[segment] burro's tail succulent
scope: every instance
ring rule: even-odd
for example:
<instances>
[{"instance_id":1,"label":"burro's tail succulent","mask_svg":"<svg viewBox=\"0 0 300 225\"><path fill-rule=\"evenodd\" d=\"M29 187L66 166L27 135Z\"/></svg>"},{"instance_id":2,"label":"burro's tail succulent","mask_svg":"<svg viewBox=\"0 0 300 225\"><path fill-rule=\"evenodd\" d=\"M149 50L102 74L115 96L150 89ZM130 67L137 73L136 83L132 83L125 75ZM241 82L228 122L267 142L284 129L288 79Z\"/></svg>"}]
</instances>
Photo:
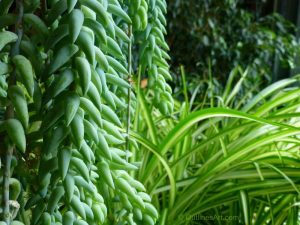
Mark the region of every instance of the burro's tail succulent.
<instances>
[{"instance_id":1,"label":"burro's tail succulent","mask_svg":"<svg viewBox=\"0 0 300 225\"><path fill-rule=\"evenodd\" d=\"M151 199L143 185L128 173L132 170L138 170L140 163L127 160L130 156L130 146L137 145L130 137L130 123L136 104L135 94L134 75L137 70L149 79L148 91L153 94L154 105L166 114L171 113L173 108L171 89L165 80L170 78L167 53L168 47L164 39L166 4L165 0L52 0L35 1L21 0L1 0L0 5L0 138L1 160L1 224L14 225L42 224L47 225L61 224L66 225L129 224L155 224L159 215L151 203Z\"/></svg>"}]
</instances>

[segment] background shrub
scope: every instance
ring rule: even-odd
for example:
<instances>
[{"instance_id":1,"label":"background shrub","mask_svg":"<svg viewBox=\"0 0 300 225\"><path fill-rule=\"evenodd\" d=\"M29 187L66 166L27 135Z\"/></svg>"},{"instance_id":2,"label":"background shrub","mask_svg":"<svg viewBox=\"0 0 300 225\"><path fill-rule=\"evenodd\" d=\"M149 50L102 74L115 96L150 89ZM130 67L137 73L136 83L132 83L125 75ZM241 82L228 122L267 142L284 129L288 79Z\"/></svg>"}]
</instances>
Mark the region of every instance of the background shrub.
<instances>
[{"instance_id":1,"label":"background shrub","mask_svg":"<svg viewBox=\"0 0 300 225\"><path fill-rule=\"evenodd\" d=\"M194 0L190 1L174 0L169 2L168 22L168 40L171 50L173 70L182 65L188 65L186 69L188 74L187 79L192 81L194 77L196 84L201 79L209 79L210 74L213 77L215 84L219 83L220 87L224 86L231 70L238 65L244 69L248 68L249 75L246 80L250 81L243 84L249 89L253 84L261 87L277 79L273 71L276 59L278 60L283 68L294 68L295 57L299 51L299 45L295 36L296 32L293 24L278 13L265 7L272 4L262 1L224 0ZM180 80L180 75L176 77Z\"/></svg>"}]
</instances>

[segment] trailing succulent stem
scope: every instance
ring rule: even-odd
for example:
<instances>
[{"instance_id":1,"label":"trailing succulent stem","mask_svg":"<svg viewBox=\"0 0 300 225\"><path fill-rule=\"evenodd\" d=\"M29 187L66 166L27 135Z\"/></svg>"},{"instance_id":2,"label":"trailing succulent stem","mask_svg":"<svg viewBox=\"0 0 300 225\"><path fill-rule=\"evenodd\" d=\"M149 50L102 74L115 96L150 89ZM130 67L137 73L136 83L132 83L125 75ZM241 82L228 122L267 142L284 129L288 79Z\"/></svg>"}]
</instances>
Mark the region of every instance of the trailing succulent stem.
<instances>
[{"instance_id":1,"label":"trailing succulent stem","mask_svg":"<svg viewBox=\"0 0 300 225\"><path fill-rule=\"evenodd\" d=\"M2 198L3 202L2 217L4 221L8 224L10 224L12 214L10 210L11 205L10 202L10 187L11 167L11 163L14 150L15 147L14 144L5 141L5 147L6 149L4 157L3 180L3 196ZM15 32L17 36L17 40L12 46L10 53L11 58L19 54L20 50L19 49L23 34L23 30L22 27L24 10L23 5L23 0L16 0L16 10L18 13L17 20L15 26ZM13 105L11 102L6 108L5 116L6 120L13 119L14 117L14 110ZM15 85L16 81L16 69L14 69L8 78L8 87Z\"/></svg>"},{"instance_id":2,"label":"trailing succulent stem","mask_svg":"<svg viewBox=\"0 0 300 225\"><path fill-rule=\"evenodd\" d=\"M142 183L130 176L129 172L139 169L140 163L126 160L131 156L129 143L136 147L136 142L130 138L130 125L136 105L136 97L131 84L132 76L136 70L135 66L141 66L151 76L149 66L136 65L133 60L143 57L135 50L143 40L137 37L150 31L153 40L158 39L159 45L167 46L159 29L163 29L163 25L147 24L154 19L153 13L157 13L156 20L165 20L160 7L165 8L165 1L158 0L155 5L153 1L83 0L33 0L0 1L0 113L6 114L1 120L0 133L7 146L2 158L4 165L1 171L3 182L2 192L3 212L3 221L7 224L59 224L92 225L109 223L120 224L154 224L158 217L158 213L151 203L151 199ZM157 48L156 60L165 62L166 55ZM133 20L143 26L132 24L134 8L140 9ZM154 48L154 42L147 41L146 49ZM165 114L171 112L171 105L164 109ZM9 211L16 206L20 207L19 213L15 210ZM149 94L154 92L153 86L149 86ZM168 86L162 78L161 87ZM15 32L9 31L15 26Z\"/></svg>"}]
</instances>

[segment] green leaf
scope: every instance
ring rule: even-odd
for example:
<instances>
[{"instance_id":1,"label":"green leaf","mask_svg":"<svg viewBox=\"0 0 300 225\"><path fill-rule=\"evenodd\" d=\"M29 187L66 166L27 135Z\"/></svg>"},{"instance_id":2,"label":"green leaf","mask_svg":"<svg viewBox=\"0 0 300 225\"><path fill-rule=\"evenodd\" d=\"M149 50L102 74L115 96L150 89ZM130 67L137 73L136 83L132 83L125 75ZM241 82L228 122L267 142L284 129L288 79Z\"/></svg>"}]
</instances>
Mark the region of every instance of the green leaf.
<instances>
[{"instance_id":1,"label":"green leaf","mask_svg":"<svg viewBox=\"0 0 300 225\"><path fill-rule=\"evenodd\" d=\"M77 46L73 44L68 44L57 51L57 53L55 54L51 63L49 66L48 70L48 74L51 74L55 72L70 60L73 55L79 50Z\"/></svg>"},{"instance_id":2,"label":"green leaf","mask_svg":"<svg viewBox=\"0 0 300 225\"><path fill-rule=\"evenodd\" d=\"M5 126L9 137L13 144L15 144L18 149L24 153L26 148L26 139L23 127L19 120L15 119L9 119L5 121Z\"/></svg>"},{"instance_id":3,"label":"green leaf","mask_svg":"<svg viewBox=\"0 0 300 225\"><path fill-rule=\"evenodd\" d=\"M84 58L82 57L76 57L75 60L76 69L77 69L79 75L80 81L81 86L83 94L84 95L86 94L89 88L91 80L91 71L89 62Z\"/></svg>"},{"instance_id":4,"label":"green leaf","mask_svg":"<svg viewBox=\"0 0 300 225\"><path fill-rule=\"evenodd\" d=\"M113 58L109 56L106 56L108 62L110 66L111 66L117 71L123 74L128 74L128 71L126 69L120 62Z\"/></svg>"},{"instance_id":5,"label":"green leaf","mask_svg":"<svg viewBox=\"0 0 300 225\"><path fill-rule=\"evenodd\" d=\"M84 179L88 181L89 179L89 171L87 167L83 161L84 160L82 160L78 158L73 157L71 160L71 163L77 170Z\"/></svg>"},{"instance_id":6,"label":"green leaf","mask_svg":"<svg viewBox=\"0 0 300 225\"><path fill-rule=\"evenodd\" d=\"M87 31L82 29L79 34L78 38L76 42L81 48L85 54L90 64L93 65L95 60L95 54L94 39Z\"/></svg>"},{"instance_id":7,"label":"green leaf","mask_svg":"<svg viewBox=\"0 0 300 225\"><path fill-rule=\"evenodd\" d=\"M63 185L66 192L66 198L68 202L71 202L72 198L73 199L75 183L73 175L67 174L63 182Z\"/></svg>"},{"instance_id":8,"label":"green leaf","mask_svg":"<svg viewBox=\"0 0 300 225\"><path fill-rule=\"evenodd\" d=\"M126 22L130 24L132 23L131 19L130 18L124 10L119 6L111 4L108 4L107 11L121 18Z\"/></svg>"},{"instance_id":9,"label":"green leaf","mask_svg":"<svg viewBox=\"0 0 300 225\"><path fill-rule=\"evenodd\" d=\"M99 111L95 106L89 99L82 97L80 97L80 105L82 109L88 113L96 124L100 127L102 127L102 120L101 115Z\"/></svg>"},{"instance_id":10,"label":"green leaf","mask_svg":"<svg viewBox=\"0 0 300 225\"><path fill-rule=\"evenodd\" d=\"M31 64L29 60L23 56L22 55L18 55L13 58L13 62L16 67L16 69L20 76L20 80L22 84L23 83L28 92L30 96L32 96L34 91L34 72Z\"/></svg>"},{"instance_id":11,"label":"green leaf","mask_svg":"<svg viewBox=\"0 0 300 225\"><path fill-rule=\"evenodd\" d=\"M86 6L93 10L97 15L100 19L102 24L103 23L105 27L106 26L109 24L109 19L106 11L102 4L97 1L91 0L80 0L81 3Z\"/></svg>"},{"instance_id":12,"label":"green leaf","mask_svg":"<svg viewBox=\"0 0 300 225\"><path fill-rule=\"evenodd\" d=\"M86 219L86 214L82 203L78 197L74 195L71 202L72 209L79 215L84 219ZM73 223L76 224L76 223L77 222Z\"/></svg>"},{"instance_id":13,"label":"green leaf","mask_svg":"<svg viewBox=\"0 0 300 225\"><path fill-rule=\"evenodd\" d=\"M8 31L3 31L1 32L0 33L0 51L8 44L14 42L18 39L18 37L15 33Z\"/></svg>"},{"instance_id":14,"label":"green leaf","mask_svg":"<svg viewBox=\"0 0 300 225\"><path fill-rule=\"evenodd\" d=\"M71 211L66 211L68 212L64 213L62 220L62 224L65 225L73 225L73 223L75 219L74 213Z\"/></svg>"},{"instance_id":15,"label":"green leaf","mask_svg":"<svg viewBox=\"0 0 300 225\"><path fill-rule=\"evenodd\" d=\"M107 82L108 82L115 85L126 88L131 88L130 84L125 81L123 81L125 80L112 74L106 73L105 76L106 74L106 78Z\"/></svg>"},{"instance_id":16,"label":"green leaf","mask_svg":"<svg viewBox=\"0 0 300 225\"><path fill-rule=\"evenodd\" d=\"M115 188L113 180L111 173L111 171L107 163L103 161L97 164L98 171L100 175L108 185L109 186L114 189Z\"/></svg>"},{"instance_id":17,"label":"green leaf","mask_svg":"<svg viewBox=\"0 0 300 225\"><path fill-rule=\"evenodd\" d=\"M63 196L65 192L63 187L61 186L59 186L55 188L52 192L50 196L47 208L50 213L51 215L57 206L58 208L58 203Z\"/></svg>"},{"instance_id":18,"label":"green leaf","mask_svg":"<svg viewBox=\"0 0 300 225\"><path fill-rule=\"evenodd\" d=\"M61 178L64 180L66 176L68 171L71 158L72 153L71 149L65 148L61 148L58 153L58 157L59 169L61 174Z\"/></svg>"},{"instance_id":19,"label":"green leaf","mask_svg":"<svg viewBox=\"0 0 300 225\"><path fill-rule=\"evenodd\" d=\"M69 16L69 33L72 43L74 43L79 35L81 29L84 21L84 16L81 10L77 9L73 9Z\"/></svg>"},{"instance_id":20,"label":"green leaf","mask_svg":"<svg viewBox=\"0 0 300 225\"><path fill-rule=\"evenodd\" d=\"M66 101L65 114L66 126L69 126L75 115L78 110L80 103L80 98L77 94L73 93L71 93L66 97Z\"/></svg>"},{"instance_id":21,"label":"green leaf","mask_svg":"<svg viewBox=\"0 0 300 225\"><path fill-rule=\"evenodd\" d=\"M49 31L45 23L37 15L29 13L25 14L24 15L24 21L29 24L33 26L36 31L40 33L45 37L47 37L49 35Z\"/></svg>"},{"instance_id":22,"label":"green leaf","mask_svg":"<svg viewBox=\"0 0 300 225\"><path fill-rule=\"evenodd\" d=\"M18 118L22 124L25 129L28 127L29 117L27 103L25 96L22 89L18 86L15 85L11 86L10 86L8 91L8 95L13 104Z\"/></svg>"}]
</instances>

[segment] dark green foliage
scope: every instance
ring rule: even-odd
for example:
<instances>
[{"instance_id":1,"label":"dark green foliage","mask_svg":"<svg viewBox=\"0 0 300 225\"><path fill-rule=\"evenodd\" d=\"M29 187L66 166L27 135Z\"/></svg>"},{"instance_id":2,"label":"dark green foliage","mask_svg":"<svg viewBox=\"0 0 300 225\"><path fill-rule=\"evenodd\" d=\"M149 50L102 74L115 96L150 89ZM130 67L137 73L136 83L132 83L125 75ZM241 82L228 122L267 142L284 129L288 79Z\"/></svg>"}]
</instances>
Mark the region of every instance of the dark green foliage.
<instances>
[{"instance_id":1,"label":"dark green foliage","mask_svg":"<svg viewBox=\"0 0 300 225\"><path fill-rule=\"evenodd\" d=\"M189 1L179 0L173 0L169 2L168 20L168 41L171 49L172 59L172 63L177 67L182 64L187 66L187 71L190 75L187 79L207 78L210 72L217 81L223 85L226 81L231 70L238 65L244 69L249 68L249 75L248 80L253 83L268 83L272 78L272 68L276 54L283 67L293 68L295 55L299 50L299 45L296 40L295 35L295 28L293 24L285 19L279 14L260 15L258 11L255 13L245 6L246 1L240 0L193 0ZM254 7L261 1L247 1Z\"/></svg>"}]
</instances>

